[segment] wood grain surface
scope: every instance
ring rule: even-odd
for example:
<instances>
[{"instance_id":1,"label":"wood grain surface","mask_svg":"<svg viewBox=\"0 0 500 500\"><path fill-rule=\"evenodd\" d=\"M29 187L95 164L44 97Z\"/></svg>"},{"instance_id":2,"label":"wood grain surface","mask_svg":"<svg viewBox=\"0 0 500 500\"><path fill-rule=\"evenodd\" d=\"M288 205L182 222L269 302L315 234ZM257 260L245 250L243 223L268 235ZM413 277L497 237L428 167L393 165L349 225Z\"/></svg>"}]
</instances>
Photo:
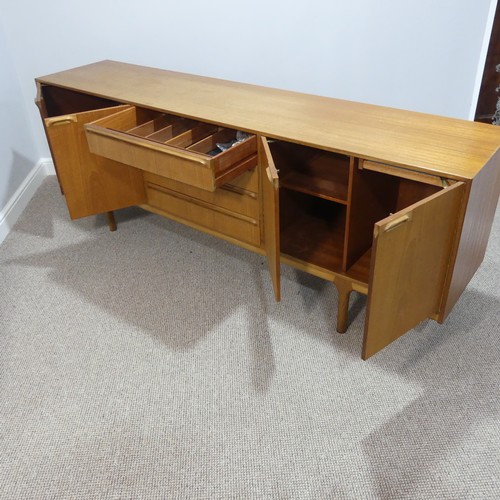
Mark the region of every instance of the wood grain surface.
<instances>
[{"instance_id":1,"label":"wood grain surface","mask_svg":"<svg viewBox=\"0 0 500 500\"><path fill-rule=\"evenodd\" d=\"M280 90L110 61L103 61L89 65L38 78L38 82L67 88L196 119L316 147L395 165L406 166L416 170L450 177L456 179L472 179L500 146L500 128L485 124L335 99Z\"/></svg>"}]
</instances>

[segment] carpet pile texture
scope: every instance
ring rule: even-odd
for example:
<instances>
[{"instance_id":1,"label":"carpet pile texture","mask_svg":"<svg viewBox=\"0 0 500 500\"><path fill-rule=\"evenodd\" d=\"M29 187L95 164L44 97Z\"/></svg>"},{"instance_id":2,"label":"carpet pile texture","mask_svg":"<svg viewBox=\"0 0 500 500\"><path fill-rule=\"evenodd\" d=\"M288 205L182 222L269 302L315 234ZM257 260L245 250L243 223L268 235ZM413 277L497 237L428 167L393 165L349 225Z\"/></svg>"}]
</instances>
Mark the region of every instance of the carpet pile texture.
<instances>
[{"instance_id":1,"label":"carpet pile texture","mask_svg":"<svg viewBox=\"0 0 500 500\"><path fill-rule=\"evenodd\" d=\"M118 231L109 233L104 216L71 222L54 176L46 179L0 249L0 499L465 499L498 498L500 490L500 209L496 218L485 261L445 323L425 322L364 363L360 358L366 298L352 293L349 331L342 336L335 332L337 292L331 283L282 266L282 303L275 304L265 258L137 208L117 212Z\"/></svg>"}]
</instances>

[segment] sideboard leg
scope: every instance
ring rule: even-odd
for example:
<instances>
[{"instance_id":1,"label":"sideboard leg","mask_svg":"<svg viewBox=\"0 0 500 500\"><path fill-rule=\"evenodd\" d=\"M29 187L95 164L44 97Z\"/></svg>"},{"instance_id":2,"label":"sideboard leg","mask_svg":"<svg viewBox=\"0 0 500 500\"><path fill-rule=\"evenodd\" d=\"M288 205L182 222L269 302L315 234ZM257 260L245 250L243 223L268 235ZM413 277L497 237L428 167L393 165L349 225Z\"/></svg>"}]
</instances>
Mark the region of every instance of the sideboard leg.
<instances>
[{"instance_id":1,"label":"sideboard leg","mask_svg":"<svg viewBox=\"0 0 500 500\"><path fill-rule=\"evenodd\" d=\"M113 211L109 211L108 213L107 211L107 216L108 226L110 231L116 231L117 227Z\"/></svg>"},{"instance_id":2,"label":"sideboard leg","mask_svg":"<svg viewBox=\"0 0 500 500\"><path fill-rule=\"evenodd\" d=\"M337 324L337 333L345 333L347 329L348 323L348 311L350 294L352 291L352 287L350 283L342 280L337 280L335 284L337 288L339 297L338 305Z\"/></svg>"}]
</instances>

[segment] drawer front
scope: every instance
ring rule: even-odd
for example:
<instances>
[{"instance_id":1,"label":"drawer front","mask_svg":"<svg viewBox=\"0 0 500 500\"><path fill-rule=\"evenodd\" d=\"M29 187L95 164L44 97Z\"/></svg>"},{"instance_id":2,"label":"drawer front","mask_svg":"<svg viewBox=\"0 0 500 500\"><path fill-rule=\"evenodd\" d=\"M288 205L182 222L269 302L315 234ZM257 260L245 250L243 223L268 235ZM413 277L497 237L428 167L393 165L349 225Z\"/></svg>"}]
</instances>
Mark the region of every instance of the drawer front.
<instances>
[{"instance_id":1,"label":"drawer front","mask_svg":"<svg viewBox=\"0 0 500 500\"><path fill-rule=\"evenodd\" d=\"M146 187L151 186L159 186L175 192L183 194L189 197L241 214L257 219L259 216L259 210L258 193L247 189L247 188L257 184L258 180L257 168L251 171L243 174L237 178L212 192L198 188L147 172L144 173L144 179Z\"/></svg>"},{"instance_id":2,"label":"drawer front","mask_svg":"<svg viewBox=\"0 0 500 500\"><path fill-rule=\"evenodd\" d=\"M257 162L256 147L256 137L252 135L242 137L234 130L136 107L131 107L113 115L85 126L89 148L92 153L165 177L203 189L211 191L245 171L256 166Z\"/></svg>"},{"instance_id":3,"label":"drawer front","mask_svg":"<svg viewBox=\"0 0 500 500\"><path fill-rule=\"evenodd\" d=\"M193 198L187 195L156 184L146 183L147 200L149 205L177 218L192 222L213 231L232 237L239 241L260 247L260 227L258 217L253 217L235 212L220 206L214 205L199 199Z\"/></svg>"},{"instance_id":4,"label":"drawer front","mask_svg":"<svg viewBox=\"0 0 500 500\"><path fill-rule=\"evenodd\" d=\"M237 177L228 182L227 185L238 187L250 192L257 193L259 192L259 180L258 169L254 168L245 172L241 174Z\"/></svg>"}]
</instances>

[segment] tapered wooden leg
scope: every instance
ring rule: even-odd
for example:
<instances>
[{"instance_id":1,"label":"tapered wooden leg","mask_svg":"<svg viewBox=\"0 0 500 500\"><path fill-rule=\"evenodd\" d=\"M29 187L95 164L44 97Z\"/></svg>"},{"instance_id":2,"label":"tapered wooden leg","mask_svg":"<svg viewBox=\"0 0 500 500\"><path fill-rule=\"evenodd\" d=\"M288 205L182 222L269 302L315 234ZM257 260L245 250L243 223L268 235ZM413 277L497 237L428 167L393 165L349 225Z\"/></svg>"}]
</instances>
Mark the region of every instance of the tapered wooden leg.
<instances>
[{"instance_id":1,"label":"tapered wooden leg","mask_svg":"<svg viewBox=\"0 0 500 500\"><path fill-rule=\"evenodd\" d=\"M108 213L107 211L107 216L108 226L110 231L116 231L117 227L113 211L109 211Z\"/></svg>"},{"instance_id":2,"label":"tapered wooden leg","mask_svg":"<svg viewBox=\"0 0 500 500\"><path fill-rule=\"evenodd\" d=\"M337 288L339 297L338 307L337 324L337 333L345 333L347 329L348 321L348 311L350 294L352 291L352 287L350 283L342 280L337 280L335 284Z\"/></svg>"}]
</instances>

